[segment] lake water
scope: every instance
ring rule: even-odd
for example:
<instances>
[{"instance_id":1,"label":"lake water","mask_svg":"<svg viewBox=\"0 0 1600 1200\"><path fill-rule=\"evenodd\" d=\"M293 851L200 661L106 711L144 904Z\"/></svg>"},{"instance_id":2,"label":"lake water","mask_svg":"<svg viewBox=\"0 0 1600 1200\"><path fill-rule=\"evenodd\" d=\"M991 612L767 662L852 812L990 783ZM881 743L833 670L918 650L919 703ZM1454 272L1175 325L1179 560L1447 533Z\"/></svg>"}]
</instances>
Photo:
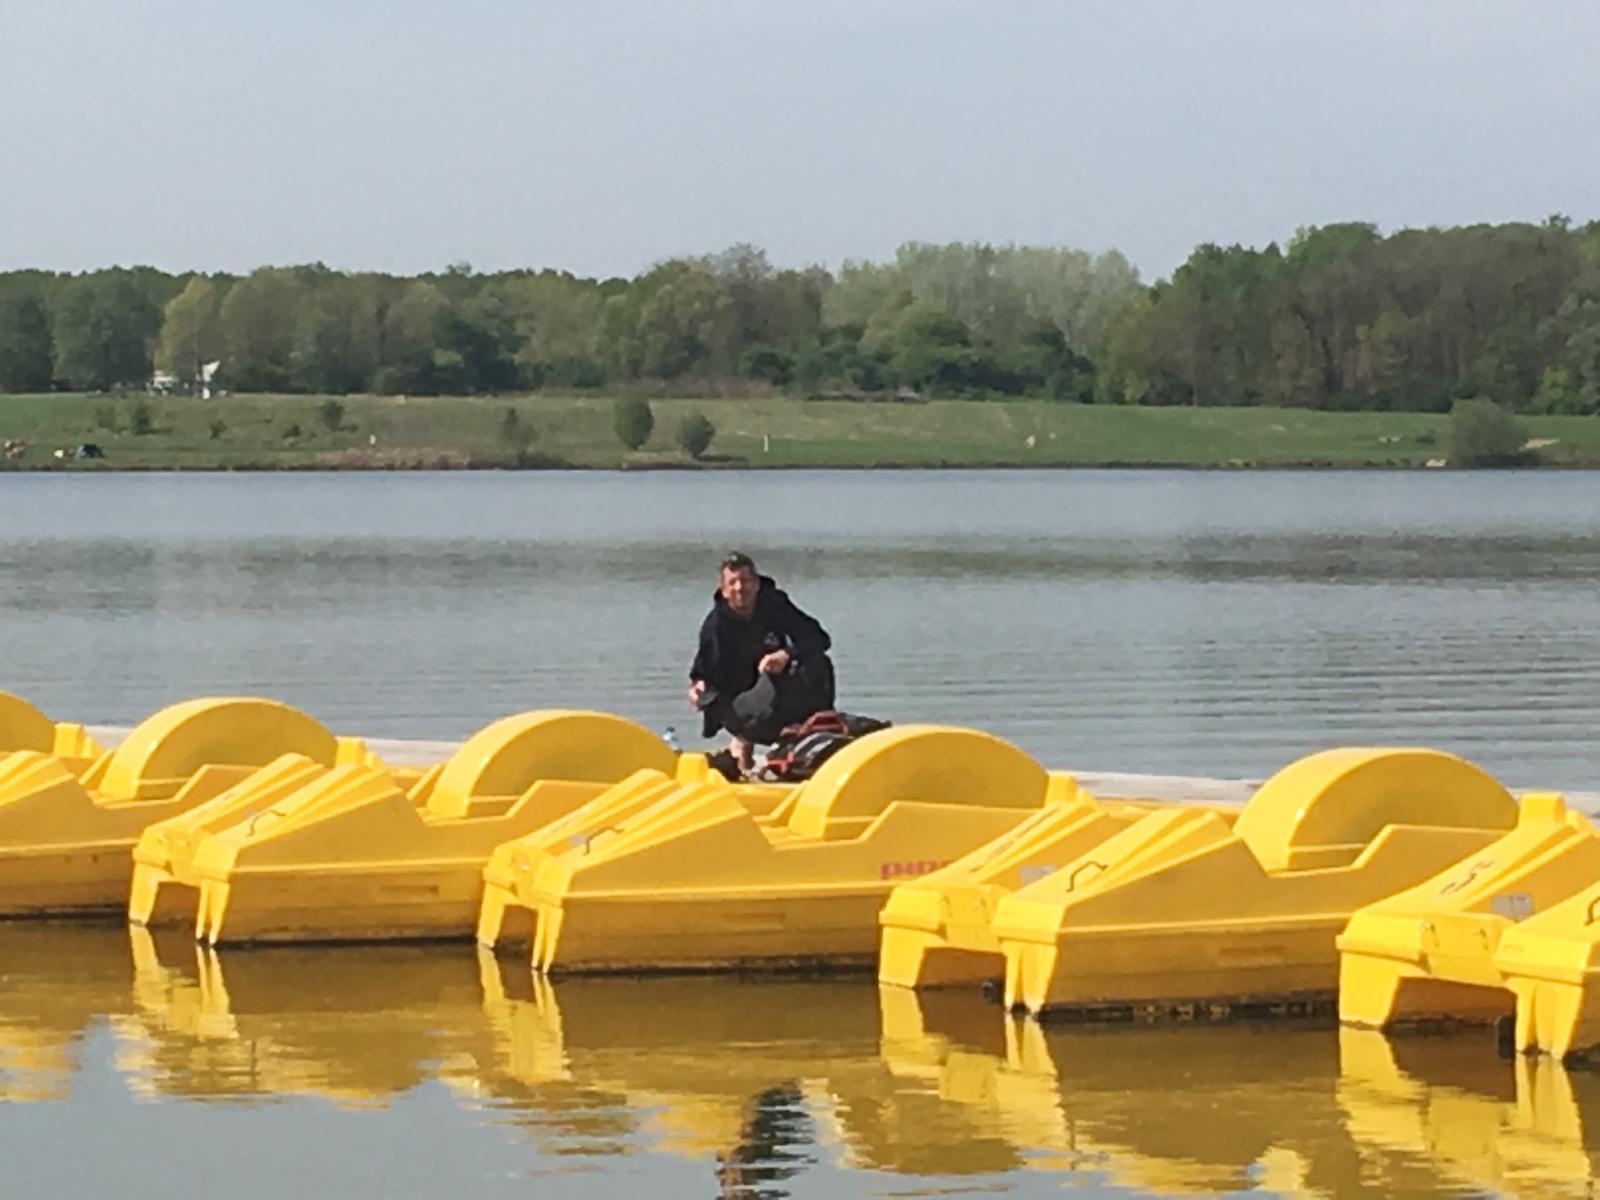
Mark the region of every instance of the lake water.
<instances>
[{"instance_id":1,"label":"lake water","mask_svg":"<svg viewBox=\"0 0 1600 1200\"><path fill-rule=\"evenodd\" d=\"M1600 788L1600 475L1585 473L1204 473L1124 471L687 474L0 475L0 611L7 637L1 683L61 718L128 725L169 702L207 693L263 693L295 703L344 733L454 739L521 708L602 707L695 738L681 689L721 552L745 548L834 634L842 706L895 720L975 724L1018 742L1051 767L1253 777L1330 744L1421 744L1456 750L1516 785ZM493 970L461 946L198 955L191 944L132 944L120 928L0 925L0 1161L23 1192L165 1196L223 1189L248 1200L282 1194L783 1196L1221 1192L1581 1194L1600 1142L1600 1093L1588 1075L1497 1059L1481 1035L1393 1042L1317 1026L1039 1030L963 993L924 1009L862 982L572 981L534 990L524 972Z\"/></svg>"},{"instance_id":2,"label":"lake water","mask_svg":"<svg viewBox=\"0 0 1600 1200\"><path fill-rule=\"evenodd\" d=\"M2 683L62 718L128 725L164 704L202 694L263 693L300 705L344 733L456 739L507 713L542 706L594 706L688 734L698 724L681 699L694 640L723 550L743 547L834 635L842 706L891 719L975 724L1016 741L1052 767L1258 777L1311 750L1336 744L1415 743L1458 751L1514 783L1593 789L1600 774L1600 473L1233 473L1134 472L544 473L252 475L0 475L0 607L8 642Z\"/></svg>"},{"instance_id":3,"label":"lake water","mask_svg":"<svg viewBox=\"0 0 1600 1200\"><path fill-rule=\"evenodd\" d=\"M1486 1032L1402 1039L1320 1025L1039 1027L965 992L917 998L865 982L741 982L727 979L565 980L535 988L526 973L452 946L289 949L211 955L183 939L134 945L122 928L0 924L0 1159L16 1195L153 1197L222 1194L252 1200L291 1196L821 1197L862 1196L1472 1195L1583 1196L1600 1160L1600 1077L1535 1060L1500 1061Z\"/></svg>"}]
</instances>

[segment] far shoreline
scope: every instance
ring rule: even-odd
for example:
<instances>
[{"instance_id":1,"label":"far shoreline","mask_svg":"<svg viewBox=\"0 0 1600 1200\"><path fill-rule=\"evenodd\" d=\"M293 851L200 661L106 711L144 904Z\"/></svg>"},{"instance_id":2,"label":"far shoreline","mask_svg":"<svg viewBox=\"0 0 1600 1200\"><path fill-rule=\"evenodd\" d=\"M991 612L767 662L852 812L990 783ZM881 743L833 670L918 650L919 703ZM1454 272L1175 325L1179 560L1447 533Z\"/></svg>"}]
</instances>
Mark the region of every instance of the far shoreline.
<instances>
[{"instance_id":1,"label":"far shoreline","mask_svg":"<svg viewBox=\"0 0 1600 1200\"><path fill-rule=\"evenodd\" d=\"M1063 403L1042 399L938 400L890 404L774 397L650 399L653 429L639 450L625 448L615 429L614 394L538 392L489 396L426 396L229 394L217 397L59 393L0 396L0 440L12 445L0 472L286 471L551 470L675 471L906 470L1208 470L1212 471L1451 470L1451 418L1444 413L1328 411L1255 407L1148 407ZM1533 461L1506 469L1600 468L1600 416L1530 416L1520 418ZM683 428L699 417L713 425L712 443L698 459L683 447Z\"/></svg>"},{"instance_id":2,"label":"far shoreline","mask_svg":"<svg viewBox=\"0 0 1600 1200\"><path fill-rule=\"evenodd\" d=\"M634 466L615 467L562 464L534 467L520 467L490 462L460 466L438 466L430 463L413 466L318 466L314 463L279 466L133 466L129 467L55 466L0 467L0 475L439 475L468 474L550 475L737 474L787 475L838 472L862 474L876 470L898 474L920 470L948 472L977 472L981 470L1036 470L1066 474L1078 470L1184 470L1200 474L1323 474L1327 472L1459 474L1467 470L1537 474L1586 472L1600 468L1600 462L1529 462L1498 467L1431 467L1379 462L1274 462L1236 466L1190 462L1071 462L1067 464L1036 464L1032 462L875 462L871 464L793 464L765 467Z\"/></svg>"},{"instance_id":3,"label":"far shoreline","mask_svg":"<svg viewBox=\"0 0 1600 1200\"><path fill-rule=\"evenodd\" d=\"M828 464L733 464L657 463L616 465L556 463L528 466L500 463L434 464L303 464L171 465L151 464L114 466L86 463L46 463L0 467L0 474L30 475L235 474L327 474L513 473L517 474L596 473L633 474L660 473L706 474L864 472L942 472L1017 471L1056 472L1093 471L1179 471L1201 473L1271 473L1386 472L1453 473L1490 471L1523 473L1584 472L1600 469L1600 462L1537 463L1509 464L1490 468L1380 462L1360 463L1299 462L1216 464L1175 462L1031 463L1001 461L987 462Z\"/></svg>"}]
</instances>

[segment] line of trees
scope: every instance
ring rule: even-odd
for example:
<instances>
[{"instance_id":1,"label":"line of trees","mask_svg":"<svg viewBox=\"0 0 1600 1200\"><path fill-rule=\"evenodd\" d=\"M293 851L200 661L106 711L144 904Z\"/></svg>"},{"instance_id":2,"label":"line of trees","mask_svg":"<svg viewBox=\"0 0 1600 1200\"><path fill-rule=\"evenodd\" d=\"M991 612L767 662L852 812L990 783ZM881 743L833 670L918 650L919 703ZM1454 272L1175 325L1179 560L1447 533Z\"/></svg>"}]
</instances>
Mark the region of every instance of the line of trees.
<instances>
[{"instance_id":1,"label":"line of trees","mask_svg":"<svg viewBox=\"0 0 1600 1200\"><path fill-rule=\"evenodd\" d=\"M1139 404L1278 405L1325 409L1446 411L1459 399L1482 396L1512 410L1543 413L1591 413L1600 409L1600 221L1574 230L1565 217L1542 223L1404 231L1383 238L1371 224L1351 223L1301 230L1285 249L1200 246L1169 281L1151 287L1118 313L1098 351L1100 397L1108 401Z\"/></svg>"},{"instance_id":2,"label":"line of trees","mask_svg":"<svg viewBox=\"0 0 1600 1200\"><path fill-rule=\"evenodd\" d=\"M324 266L264 267L242 277L117 268L73 275L24 270L0 275L0 391L96 390L143 385L157 368L191 381L205 362L222 361L216 384L233 391L450 394L630 386L655 382L678 391L755 388L800 392L1039 395L1065 401L1165 405L1273 404L1325 409L1446 409L1462 397L1485 397L1518 412L1600 411L1600 221L1577 228L1557 216L1543 223L1403 231L1384 237L1369 223L1302 229L1283 249L1200 246L1170 279L1146 288L1123 256L1053 248L907 244L888 263L848 262L839 271L775 269L754 246L662 262L631 279L588 279L553 271L474 272L465 265L415 277L334 271Z\"/></svg>"},{"instance_id":3,"label":"line of trees","mask_svg":"<svg viewBox=\"0 0 1600 1200\"><path fill-rule=\"evenodd\" d=\"M1122 256L1043 248L907 245L891 264L848 263L837 277L820 268L775 270L760 249L741 245L719 254L662 262L632 279L587 279L556 271L476 273L464 265L417 277L338 272L323 266L263 267L243 277L169 274L148 268L103 270L70 277L29 270L0 276L0 391L93 390L144 385L156 368L191 381L205 362L222 362L216 385L238 392L492 393L543 388L595 388L648 381L675 381L701 387L741 383L775 389L875 391L904 388L943 393L1047 391L1071 399L1092 399L1093 363L1078 347L1097 343L1114 313L1140 290L1137 274Z\"/></svg>"}]
</instances>

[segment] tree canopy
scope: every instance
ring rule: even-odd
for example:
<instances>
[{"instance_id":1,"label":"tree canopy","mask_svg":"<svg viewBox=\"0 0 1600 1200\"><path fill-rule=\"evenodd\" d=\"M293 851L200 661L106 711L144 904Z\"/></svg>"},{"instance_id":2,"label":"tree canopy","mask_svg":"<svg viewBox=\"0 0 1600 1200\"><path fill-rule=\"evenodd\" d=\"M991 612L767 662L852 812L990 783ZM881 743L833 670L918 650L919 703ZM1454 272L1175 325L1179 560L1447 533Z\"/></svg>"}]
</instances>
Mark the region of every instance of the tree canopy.
<instances>
[{"instance_id":1,"label":"tree canopy","mask_svg":"<svg viewBox=\"0 0 1600 1200\"><path fill-rule=\"evenodd\" d=\"M262 267L242 277L117 268L72 275L30 270L0 274L0 391L141 387L157 365L188 383L206 362L221 360L217 386L240 392L431 394L638 386L714 394L740 390L952 396L1031 395L1063 401L1151 405L1280 405L1309 408L1448 411L1459 399L1484 398L1513 413L1589 413L1600 410L1600 223L1544 222L1382 232L1360 221L1300 229L1283 247L1199 246L1169 278L1145 287L1122 255L1047 247L906 243L889 262L781 270L753 245L659 262L631 279L591 279L551 270L480 273L463 264L415 277L335 271L321 264Z\"/></svg>"}]
</instances>

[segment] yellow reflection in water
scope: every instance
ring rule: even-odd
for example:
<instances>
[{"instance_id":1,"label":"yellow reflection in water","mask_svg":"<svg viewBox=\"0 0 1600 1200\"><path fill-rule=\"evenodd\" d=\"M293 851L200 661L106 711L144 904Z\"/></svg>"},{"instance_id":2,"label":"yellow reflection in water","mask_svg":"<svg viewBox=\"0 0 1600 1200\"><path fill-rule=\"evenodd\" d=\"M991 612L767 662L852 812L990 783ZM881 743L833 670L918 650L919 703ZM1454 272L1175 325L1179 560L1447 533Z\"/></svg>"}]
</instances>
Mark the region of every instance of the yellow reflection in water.
<instances>
[{"instance_id":1,"label":"yellow reflection in water","mask_svg":"<svg viewBox=\"0 0 1600 1200\"><path fill-rule=\"evenodd\" d=\"M0 923L0 1100L23 1101L60 1100L70 1097L72 1078L80 1068L80 1045L87 1032L99 1022L114 1020L128 1009L130 976L125 935L120 928L43 922Z\"/></svg>"},{"instance_id":2,"label":"yellow reflection in water","mask_svg":"<svg viewBox=\"0 0 1600 1200\"><path fill-rule=\"evenodd\" d=\"M222 956L181 936L153 938L147 929L129 929L134 963L134 1020L123 1024L119 1061L136 1093L206 1098L317 1095L347 1106L380 1106L434 1075L482 1029L480 994L471 957L443 947L405 946L278 948Z\"/></svg>"},{"instance_id":3,"label":"yellow reflection in water","mask_svg":"<svg viewBox=\"0 0 1600 1200\"><path fill-rule=\"evenodd\" d=\"M1350 1130L1365 1158L1392 1180L1424 1173L1452 1180L1473 1189L1505 1189L1521 1195L1593 1195L1591 1180L1600 1161L1600 1081L1590 1071L1569 1071L1548 1057L1497 1059L1487 1034L1388 1038L1371 1030L1344 1029L1339 1033L1342 1074L1339 1097Z\"/></svg>"},{"instance_id":4,"label":"yellow reflection in water","mask_svg":"<svg viewBox=\"0 0 1600 1200\"><path fill-rule=\"evenodd\" d=\"M498 961L455 946L282 948L217 956L184 938L155 940L142 931L26 925L0 926L0 1101L71 1100L88 1032L104 1024L116 1030L115 1061L135 1095L233 1101L312 1095L343 1106L381 1107L429 1080L443 1080L462 1104L522 1133L542 1155L666 1153L704 1164L724 1192L781 1195L781 1181L813 1162L950 1179L1031 1169L1098 1179L1157 1196L1252 1191L1282 1195L1442 1194L1499 1189L1525 1195L1583 1195L1600 1147L1600 1079L1544 1060L1499 1061L1487 1035L1389 1041L1377 1034L1304 1025L1047 1027L1009 1017L971 992L916 994L859 982L746 982L724 978L535 980L521 960Z\"/></svg>"},{"instance_id":5,"label":"yellow reflection in water","mask_svg":"<svg viewBox=\"0 0 1600 1200\"><path fill-rule=\"evenodd\" d=\"M1290 1025L1221 1028L1202 1026L1050 1026L996 1015L1000 1047L983 1047L971 1037L972 1009L965 997L883 990L884 1055L902 1074L937 1078L940 1094L955 1102L989 1109L1013 1145L1033 1147L1035 1163L1101 1171L1123 1186L1166 1196L1257 1189L1286 1195L1338 1190L1352 1182L1353 1153L1341 1130L1335 1103L1337 1065L1332 1030Z\"/></svg>"},{"instance_id":6,"label":"yellow reflection in water","mask_svg":"<svg viewBox=\"0 0 1600 1200\"><path fill-rule=\"evenodd\" d=\"M618 1095L640 1119L640 1133L656 1149L729 1163L749 1154L748 1139L765 1106L803 1107L810 1124L809 1137L845 1164L935 1174L1005 1171L1023 1163L1016 1148L926 1087L904 1085L881 1057L876 989L866 982L742 982L722 978L586 979L532 982L489 959L484 960L485 1002L500 1050L486 1084L500 1096L511 1082L529 1088L560 1079Z\"/></svg>"}]
</instances>

